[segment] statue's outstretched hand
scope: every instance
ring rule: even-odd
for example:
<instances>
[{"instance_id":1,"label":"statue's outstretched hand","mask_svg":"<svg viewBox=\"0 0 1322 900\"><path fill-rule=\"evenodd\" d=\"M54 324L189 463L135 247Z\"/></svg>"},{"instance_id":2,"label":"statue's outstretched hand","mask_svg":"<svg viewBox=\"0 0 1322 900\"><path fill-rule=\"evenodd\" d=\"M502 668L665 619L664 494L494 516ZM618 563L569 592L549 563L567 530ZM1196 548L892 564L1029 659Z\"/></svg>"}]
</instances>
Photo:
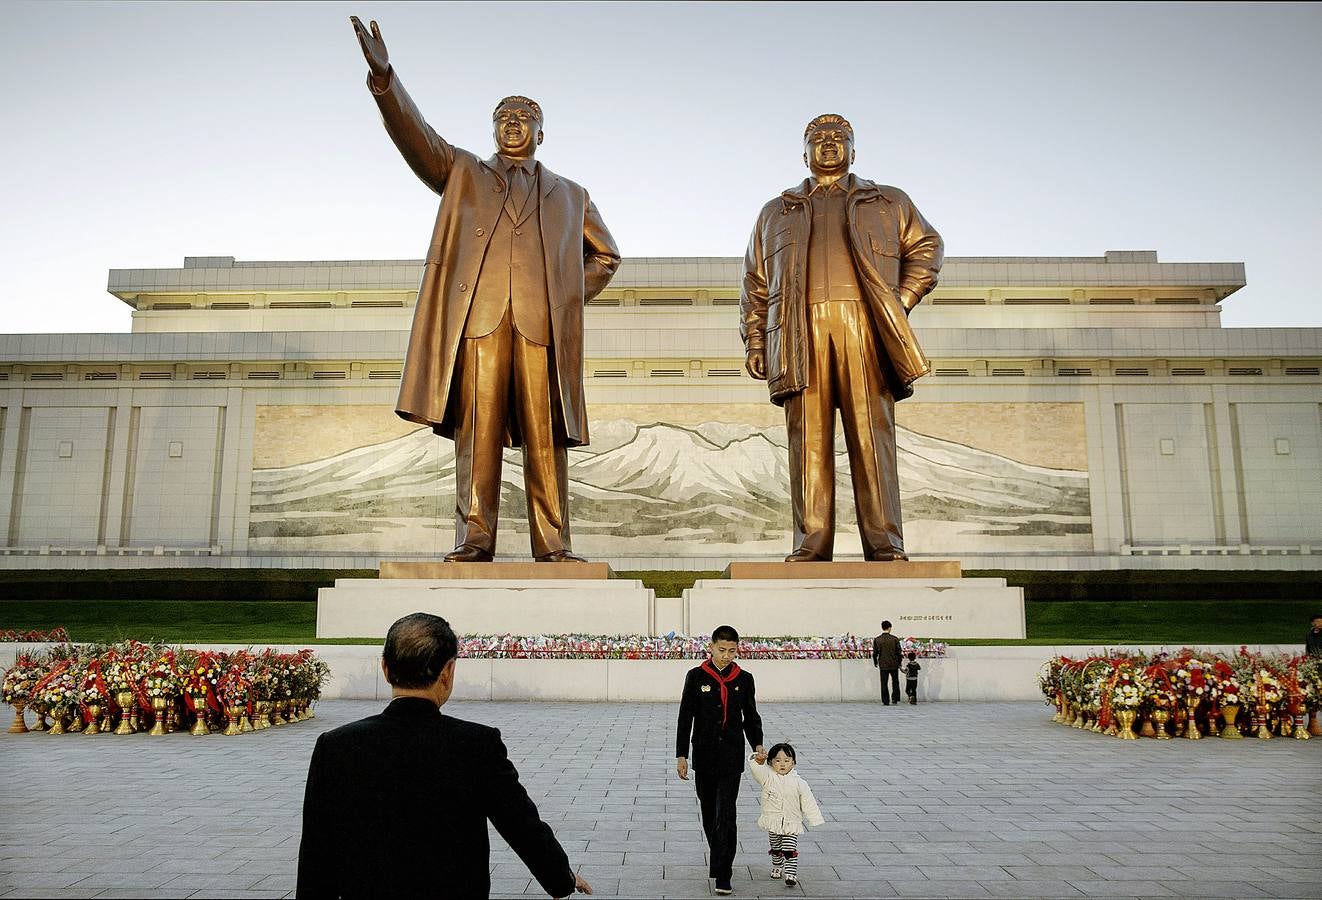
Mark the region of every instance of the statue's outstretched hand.
<instances>
[{"instance_id":1,"label":"statue's outstretched hand","mask_svg":"<svg viewBox=\"0 0 1322 900\"><path fill-rule=\"evenodd\" d=\"M377 78L384 78L389 71L390 63L387 49L375 20L370 21L370 30L364 27L360 20L355 16L351 16L351 22L372 75Z\"/></svg>"}]
</instances>

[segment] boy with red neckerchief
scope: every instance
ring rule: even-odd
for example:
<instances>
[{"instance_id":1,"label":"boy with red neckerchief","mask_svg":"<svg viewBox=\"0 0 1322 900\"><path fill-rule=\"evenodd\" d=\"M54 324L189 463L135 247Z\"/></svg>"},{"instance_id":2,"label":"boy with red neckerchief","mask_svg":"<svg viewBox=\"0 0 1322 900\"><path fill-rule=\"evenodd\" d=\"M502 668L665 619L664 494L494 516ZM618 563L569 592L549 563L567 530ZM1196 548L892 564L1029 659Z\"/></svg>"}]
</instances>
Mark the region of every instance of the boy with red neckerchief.
<instances>
[{"instance_id":1,"label":"boy with red neckerchief","mask_svg":"<svg viewBox=\"0 0 1322 900\"><path fill-rule=\"evenodd\" d=\"M703 828L710 847L709 876L715 880L715 893L722 895L732 894L731 878L737 843L736 803L745 759L744 738L762 763L765 759L761 718L756 709L754 680L751 674L735 664L740 637L734 627L723 624L713 631L709 647L710 658L688 672L681 697L676 748L678 777L688 780L690 742L692 746L695 787L700 803Z\"/></svg>"}]
</instances>

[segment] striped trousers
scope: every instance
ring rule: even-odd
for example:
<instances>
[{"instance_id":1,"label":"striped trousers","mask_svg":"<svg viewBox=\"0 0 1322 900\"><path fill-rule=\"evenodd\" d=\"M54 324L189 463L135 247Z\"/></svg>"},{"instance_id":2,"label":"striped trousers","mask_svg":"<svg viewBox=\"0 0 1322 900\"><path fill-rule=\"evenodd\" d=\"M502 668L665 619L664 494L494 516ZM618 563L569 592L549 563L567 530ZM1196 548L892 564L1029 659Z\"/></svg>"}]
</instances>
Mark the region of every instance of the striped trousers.
<instances>
[{"instance_id":1,"label":"striped trousers","mask_svg":"<svg viewBox=\"0 0 1322 900\"><path fill-rule=\"evenodd\" d=\"M784 878L788 881L797 881L798 860L797 841L798 835L769 833L770 847L769 851L773 869L781 869Z\"/></svg>"}]
</instances>

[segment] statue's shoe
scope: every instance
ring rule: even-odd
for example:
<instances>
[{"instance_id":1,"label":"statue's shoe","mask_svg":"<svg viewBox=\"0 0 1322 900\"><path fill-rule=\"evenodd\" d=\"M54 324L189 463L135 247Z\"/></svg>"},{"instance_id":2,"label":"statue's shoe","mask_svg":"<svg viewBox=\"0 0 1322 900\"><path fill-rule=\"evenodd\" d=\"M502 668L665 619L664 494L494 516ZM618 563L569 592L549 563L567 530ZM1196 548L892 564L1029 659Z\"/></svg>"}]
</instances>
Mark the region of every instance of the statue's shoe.
<instances>
[{"instance_id":1,"label":"statue's shoe","mask_svg":"<svg viewBox=\"0 0 1322 900\"><path fill-rule=\"evenodd\" d=\"M444 562L492 562L493 554L489 551L469 545L463 544L444 556Z\"/></svg>"},{"instance_id":2,"label":"statue's shoe","mask_svg":"<svg viewBox=\"0 0 1322 900\"><path fill-rule=\"evenodd\" d=\"M886 562L895 561L907 561L908 557L903 551L891 550L879 550L871 554L869 558L870 561Z\"/></svg>"},{"instance_id":3,"label":"statue's shoe","mask_svg":"<svg viewBox=\"0 0 1322 900\"><path fill-rule=\"evenodd\" d=\"M806 548L799 548L785 558L785 562L814 562L831 561Z\"/></svg>"},{"instance_id":4,"label":"statue's shoe","mask_svg":"<svg viewBox=\"0 0 1322 900\"><path fill-rule=\"evenodd\" d=\"M587 562L587 560L565 549L561 549L544 555L535 557L535 562Z\"/></svg>"}]
</instances>

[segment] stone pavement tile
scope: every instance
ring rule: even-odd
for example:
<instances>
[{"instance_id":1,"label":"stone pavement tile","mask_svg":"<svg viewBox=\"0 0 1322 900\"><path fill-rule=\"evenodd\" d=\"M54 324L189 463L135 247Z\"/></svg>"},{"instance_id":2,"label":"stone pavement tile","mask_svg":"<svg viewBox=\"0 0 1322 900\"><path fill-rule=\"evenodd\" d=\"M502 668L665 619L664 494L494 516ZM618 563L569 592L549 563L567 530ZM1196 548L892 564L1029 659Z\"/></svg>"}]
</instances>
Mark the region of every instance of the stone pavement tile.
<instances>
[{"instance_id":1,"label":"stone pavement tile","mask_svg":"<svg viewBox=\"0 0 1322 900\"><path fill-rule=\"evenodd\" d=\"M896 865L874 866L842 865L831 866L839 880L848 881L862 881L871 878L883 879L889 881L895 880L906 881L919 881L927 877L914 865Z\"/></svg>"},{"instance_id":2,"label":"stone pavement tile","mask_svg":"<svg viewBox=\"0 0 1322 900\"><path fill-rule=\"evenodd\" d=\"M1246 897L1295 896L1294 885L1278 882L1274 884L1263 883L1253 884L1242 881L1219 881L1191 879L1184 880L1166 880L1161 883L1173 893L1184 896L1208 898L1233 898Z\"/></svg>"},{"instance_id":3,"label":"stone pavement tile","mask_svg":"<svg viewBox=\"0 0 1322 900\"><path fill-rule=\"evenodd\" d=\"M1112 870L1120 867L1113 866L1099 867L1095 859L1091 867L1064 865L1005 866L1005 871L1011 876L1017 879L1057 879L1061 880L1096 879L1106 879L1103 869Z\"/></svg>"},{"instance_id":4,"label":"stone pavement tile","mask_svg":"<svg viewBox=\"0 0 1322 900\"><path fill-rule=\"evenodd\" d=\"M237 891L257 887L257 882L263 879L260 873L256 875L249 872L243 872L223 875L200 873L180 873L159 887L163 890L172 890L190 892L194 890L209 889Z\"/></svg>"},{"instance_id":5,"label":"stone pavement tile","mask_svg":"<svg viewBox=\"0 0 1322 900\"><path fill-rule=\"evenodd\" d=\"M295 889L297 882L296 866L291 866L290 871L281 873L268 874L251 884L249 889L260 890L279 890L286 891Z\"/></svg>"},{"instance_id":6,"label":"stone pavement tile","mask_svg":"<svg viewBox=\"0 0 1322 900\"><path fill-rule=\"evenodd\" d=\"M490 882L490 891L492 895L522 895L528 887L530 883L534 883L530 877L524 878L492 878Z\"/></svg>"},{"instance_id":7,"label":"stone pavement tile","mask_svg":"<svg viewBox=\"0 0 1322 900\"><path fill-rule=\"evenodd\" d=\"M203 889L188 895L188 900L280 900L288 892L279 890L239 890L233 891L209 889Z\"/></svg>"},{"instance_id":8,"label":"stone pavement tile","mask_svg":"<svg viewBox=\"0 0 1322 900\"><path fill-rule=\"evenodd\" d=\"M104 888L78 889L73 887L60 889L46 888L19 888L7 889L0 883L0 897L16 900L45 900L59 898L63 900L86 900L95 896Z\"/></svg>"},{"instance_id":9,"label":"stone pavement tile","mask_svg":"<svg viewBox=\"0 0 1322 900\"><path fill-rule=\"evenodd\" d=\"M84 871L61 872L48 870L43 872L0 872L0 890L10 891L23 888L44 889L55 889L68 887L87 877L88 873ZM52 860L48 865L48 869L59 867L60 860Z\"/></svg>"},{"instance_id":10,"label":"stone pavement tile","mask_svg":"<svg viewBox=\"0 0 1322 900\"><path fill-rule=\"evenodd\" d=\"M1083 897L1083 893L1064 880L1032 879L1026 880L981 882L982 887L993 897L1014 898L1050 898Z\"/></svg>"},{"instance_id":11,"label":"stone pavement tile","mask_svg":"<svg viewBox=\"0 0 1322 900\"><path fill-rule=\"evenodd\" d=\"M977 898L990 896L987 890L975 881L959 881L951 880L933 881L929 880L917 881L900 881L888 880L887 882L898 897L926 898Z\"/></svg>"},{"instance_id":12,"label":"stone pavement tile","mask_svg":"<svg viewBox=\"0 0 1322 900\"><path fill-rule=\"evenodd\" d=\"M925 865L919 867L920 872L927 878L933 880L969 880L973 881L1012 880L1012 876L1002 867L991 865L944 866L934 865Z\"/></svg>"},{"instance_id":13,"label":"stone pavement tile","mask_svg":"<svg viewBox=\"0 0 1322 900\"><path fill-rule=\"evenodd\" d=\"M243 859L234 857L206 858L192 858L176 855L177 850L173 850L170 854L162 855L150 867L150 871L176 874L185 873L213 875L220 875L232 873L244 867ZM153 861L149 859L144 861L150 863Z\"/></svg>"},{"instance_id":14,"label":"stone pavement tile","mask_svg":"<svg viewBox=\"0 0 1322 900\"><path fill-rule=\"evenodd\" d=\"M644 879L622 883L620 887L620 895L634 897L683 898L706 897L711 895L710 883L707 879L675 878L650 880ZM741 892L735 896L744 896L746 892Z\"/></svg>"},{"instance_id":15,"label":"stone pavement tile","mask_svg":"<svg viewBox=\"0 0 1322 900\"><path fill-rule=\"evenodd\" d=\"M1146 897L1177 896L1200 897L1198 893L1177 892L1162 884L1150 881L1116 881L1082 880L1071 879L1068 883L1086 895L1092 897L1127 897L1142 896Z\"/></svg>"},{"instance_id":16,"label":"stone pavement tile","mask_svg":"<svg viewBox=\"0 0 1322 900\"><path fill-rule=\"evenodd\" d=\"M109 888L94 895L95 900L134 900L139 897L143 900L178 900L189 896L192 892L192 888L177 889L171 890L167 888L150 889L118 888Z\"/></svg>"},{"instance_id":17,"label":"stone pavement tile","mask_svg":"<svg viewBox=\"0 0 1322 900\"><path fill-rule=\"evenodd\" d=\"M947 851L945 855L951 864L956 866L971 865L1012 866L1032 866L1036 863L1026 855L1014 852L980 851L971 852Z\"/></svg>"},{"instance_id":18,"label":"stone pavement tile","mask_svg":"<svg viewBox=\"0 0 1322 900\"><path fill-rule=\"evenodd\" d=\"M800 881L798 886L800 894L805 897L832 898L883 898L898 896L888 882L875 880L859 881L819 881L810 879ZM781 896L793 896L792 891L781 888Z\"/></svg>"}]
</instances>

